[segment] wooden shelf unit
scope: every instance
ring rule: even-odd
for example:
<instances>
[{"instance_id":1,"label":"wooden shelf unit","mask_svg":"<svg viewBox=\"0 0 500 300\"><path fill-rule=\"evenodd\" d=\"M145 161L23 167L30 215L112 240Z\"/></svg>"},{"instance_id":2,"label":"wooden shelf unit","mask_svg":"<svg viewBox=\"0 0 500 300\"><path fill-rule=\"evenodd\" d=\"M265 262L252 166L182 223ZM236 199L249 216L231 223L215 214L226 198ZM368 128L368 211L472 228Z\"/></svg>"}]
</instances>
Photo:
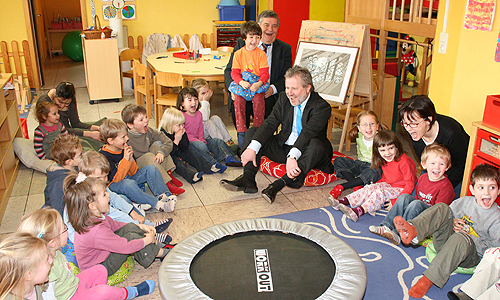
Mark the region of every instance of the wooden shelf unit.
<instances>
[{"instance_id":1,"label":"wooden shelf unit","mask_svg":"<svg viewBox=\"0 0 500 300\"><path fill-rule=\"evenodd\" d=\"M23 137L20 128L20 120L17 103L12 89L6 100L3 88L5 85L12 77L12 73L2 73L0 80L0 157L0 223L5 211L18 173L19 167L19 161L14 153L13 146L13 141L15 137Z\"/></svg>"},{"instance_id":2,"label":"wooden shelf unit","mask_svg":"<svg viewBox=\"0 0 500 300\"><path fill-rule=\"evenodd\" d=\"M214 21L215 25L214 26L214 36L216 40L215 43L216 45L214 49L218 47L225 46L234 47L238 38L241 37L241 25L246 21Z\"/></svg>"}]
</instances>

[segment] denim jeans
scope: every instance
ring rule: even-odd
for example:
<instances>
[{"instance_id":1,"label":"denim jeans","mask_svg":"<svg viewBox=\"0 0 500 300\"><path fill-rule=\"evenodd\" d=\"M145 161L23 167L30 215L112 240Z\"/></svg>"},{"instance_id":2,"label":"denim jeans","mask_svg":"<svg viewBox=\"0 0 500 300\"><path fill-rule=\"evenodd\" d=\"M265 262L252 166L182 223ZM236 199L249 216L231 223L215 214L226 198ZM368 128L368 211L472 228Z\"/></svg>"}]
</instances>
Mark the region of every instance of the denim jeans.
<instances>
[{"instance_id":1,"label":"denim jeans","mask_svg":"<svg viewBox=\"0 0 500 300\"><path fill-rule=\"evenodd\" d=\"M431 207L431 205L419 200L408 194L401 194L393 206L389 211L386 216L384 220L382 221L381 226L385 226L394 231L395 229L393 222L393 219L397 216L402 216L406 220L412 219L416 217L427 208Z\"/></svg>"},{"instance_id":2,"label":"denim jeans","mask_svg":"<svg viewBox=\"0 0 500 300\"><path fill-rule=\"evenodd\" d=\"M156 197L163 193L170 197L171 194L156 166L152 165L148 165L142 168L141 168L132 176L128 175L122 180L118 182L114 182L109 185L110 190L118 194L122 194L132 201L141 204L148 204L155 208L158 201ZM143 183L147 183L154 196L145 193L139 188L138 184L142 184Z\"/></svg>"},{"instance_id":3,"label":"denim jeans","mask_svg":"<svg viewBox=\"0 0 500 300\"><path fill-rule=\"evenodd\" d=\"M201 141L191 141L188 149L195 151L202 156L205 160L209 161L212 165L218 162L225 163L225 159L229 156L233 156L232 151L226 143L220 139L216 138L207 139L207 144ZM213 152L213 157L211 156Z\"/></svg>"},{"instance_id":4,"label":"denim jeans","mask_svg":"<svg viewBox=\"0 0 500 300\"><path fill-rule=\"evenodd\" d=\"M371 165L370 163L358 160L352 160L348 158L341 157L337 157L334 161L334 167L337 177L342 178L346 178L341 174L345 172L351 173L355 177L360 177L365 185L377 182L381 178L382 172L381 168L375 169L371 169Z\"/></svg>"}]
</instances>

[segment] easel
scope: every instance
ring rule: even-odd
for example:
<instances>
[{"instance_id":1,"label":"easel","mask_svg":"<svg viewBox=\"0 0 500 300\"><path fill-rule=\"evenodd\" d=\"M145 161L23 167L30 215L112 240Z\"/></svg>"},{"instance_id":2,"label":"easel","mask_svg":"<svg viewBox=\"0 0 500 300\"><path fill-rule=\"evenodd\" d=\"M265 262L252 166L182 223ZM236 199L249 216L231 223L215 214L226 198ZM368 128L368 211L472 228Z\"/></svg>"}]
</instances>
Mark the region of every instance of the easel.
<instances>
[{"instance_id":1,"label":"easel","mask_svg":"<svg viewBox=\"0 0 500 300\"><path fill-rule=\"evenodd\" d=\"M370 43L369 26L367 25L330 22L305 20L302 24L299 37L299 41L353 47L359 48L359 52L357 57L349 87L344 103L330 101L331 109L346 109L344 123L338 152L341 152L347 135L347 129L352 107L370 102L370 110L373 110L374 102L372 78L372 69ZM328 138L331 140L333 121L331 116L328 126Z\"/></svg>"}]
</instances>

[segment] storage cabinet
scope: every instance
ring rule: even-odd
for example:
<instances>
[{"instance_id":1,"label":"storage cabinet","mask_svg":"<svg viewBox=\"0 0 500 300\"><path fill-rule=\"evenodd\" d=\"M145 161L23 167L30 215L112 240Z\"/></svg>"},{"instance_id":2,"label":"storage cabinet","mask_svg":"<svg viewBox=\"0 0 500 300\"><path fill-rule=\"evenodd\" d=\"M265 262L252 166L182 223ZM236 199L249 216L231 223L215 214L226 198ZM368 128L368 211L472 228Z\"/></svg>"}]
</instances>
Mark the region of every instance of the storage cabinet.
<instances>
[{"instance_id":1,"label":"storage cabinet","mask_svg":"<svg viewBox=\"0 0 500 300\"><path fill-rule=\"evenodd\" d=\"M82 38L84 60L85 74L90 103L93 104L95 100L112 99L118 102L122 95L118 46L117 39L113 38L105 39L96 39L90 40Z\"/></svg>"},{"instance_id":2,"label":"storage cabinet","mask_svg":"<svg viewBox=\"0 0 500 300\"><path fill-rule=\"evenodd\" d=\"M461 194L461 196L471 195L469 190L470 176L475 166L482 163L490 164L500 169L500 129L480 121L478 122L473 122L470 138L466 164L465 166ZM500 197L496 202L500 205Z\"/></svg>"},{"instance_id":3,"label":"storage cabinet","mask_svg":"<svg viewBox=\"0 0 500 300\"><path fill-rule=\"evenodd\" d=\"M241 37L241 25L246 21L214 21L215 25L214 26L214 36L216 39L216 46L215 48L223 46L227 46L234 47L238 38Z\"/></svg>"},{"instance_id":4,"label":"storage cabinet","mask_svg":"<svg viewBox=\"0 0 500 300\"><path fill-rule=\"evenodd\" d=\"M6 99L3 88L13 75L11 74L2 73L0 80L0 162L0 222L3 217L19 168L19 161L14 154L13 145L13 141L15 137L22 137L18 108L14 95L11 93L7 99Z\"/></svg>"}]
</instances>

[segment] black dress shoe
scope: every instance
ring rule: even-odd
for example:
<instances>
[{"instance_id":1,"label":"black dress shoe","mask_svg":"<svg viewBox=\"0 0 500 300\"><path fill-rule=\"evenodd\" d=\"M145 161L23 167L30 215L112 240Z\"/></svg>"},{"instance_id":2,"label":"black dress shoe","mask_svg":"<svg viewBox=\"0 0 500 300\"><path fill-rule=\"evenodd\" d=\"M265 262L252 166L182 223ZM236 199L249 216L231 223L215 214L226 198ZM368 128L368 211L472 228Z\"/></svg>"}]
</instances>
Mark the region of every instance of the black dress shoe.
<instances>
[{"instance_id":1,"label":"black dress shoe","mask_svg":"<svg viewBox=\"0 0 500 300\"><path fill-rule=\"evenodd\" d=\"M280 190L271 184L261 192L262 197L271 204L274 202L277 194Z\"/></svg>"},{"instance_id":2,"label":"black dress shoe","mask_svg":"<svg viewBox=\"0 0 500 300\"><path fill-rule=\"evenodd\" d=\"M233 180L228 180L224 179L219 182L221 186L227 190L232 191L244 191L244 193L257 193L258 189L255 180L247 178L243 174Z\"/></svg>"}]
</instances>

